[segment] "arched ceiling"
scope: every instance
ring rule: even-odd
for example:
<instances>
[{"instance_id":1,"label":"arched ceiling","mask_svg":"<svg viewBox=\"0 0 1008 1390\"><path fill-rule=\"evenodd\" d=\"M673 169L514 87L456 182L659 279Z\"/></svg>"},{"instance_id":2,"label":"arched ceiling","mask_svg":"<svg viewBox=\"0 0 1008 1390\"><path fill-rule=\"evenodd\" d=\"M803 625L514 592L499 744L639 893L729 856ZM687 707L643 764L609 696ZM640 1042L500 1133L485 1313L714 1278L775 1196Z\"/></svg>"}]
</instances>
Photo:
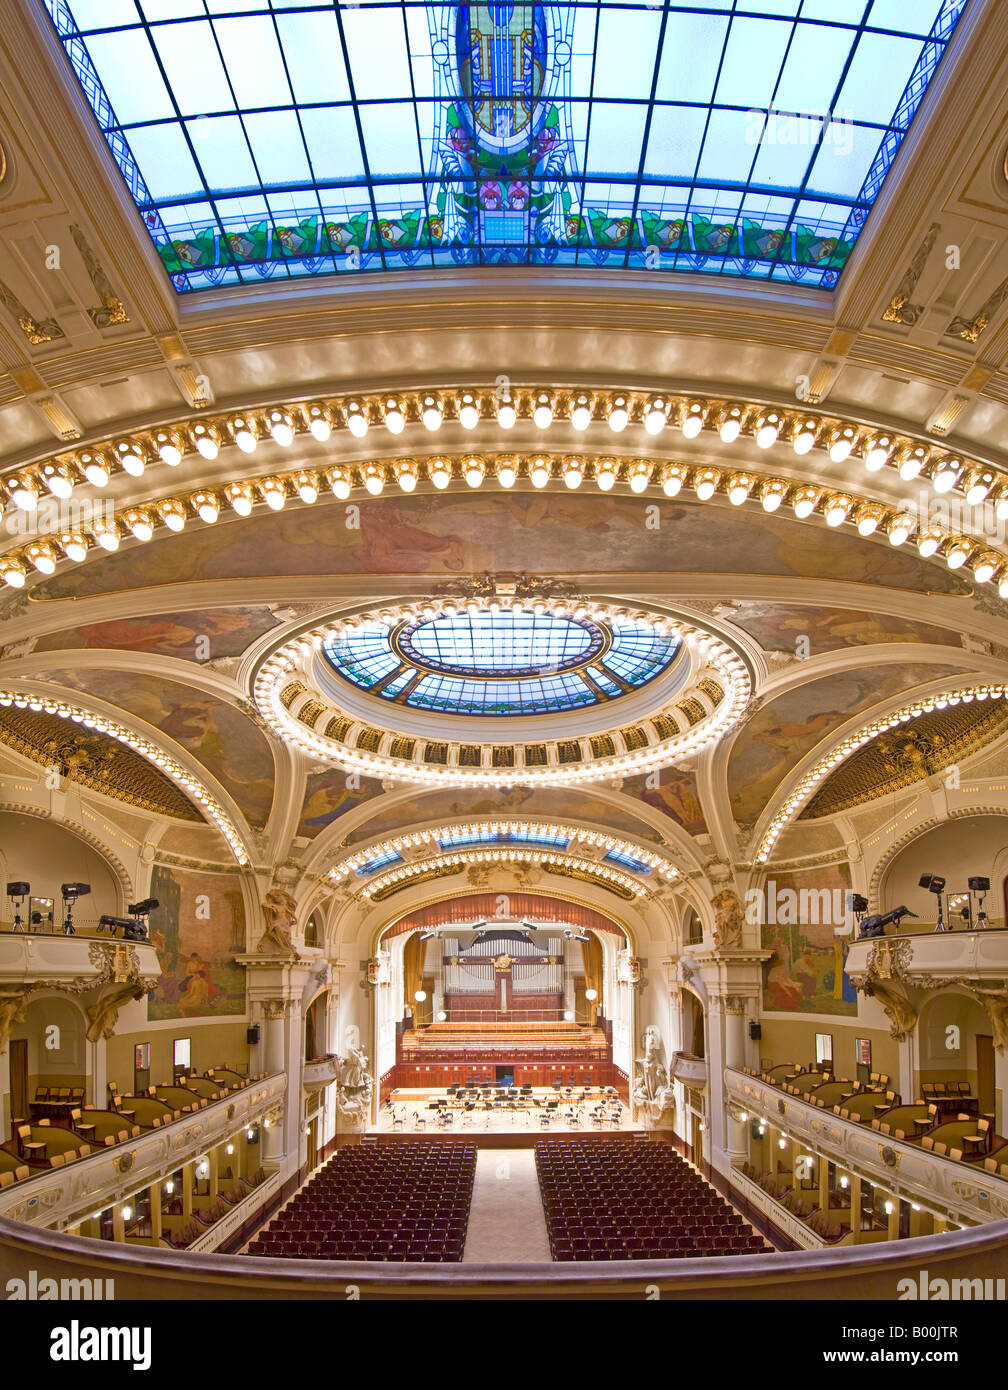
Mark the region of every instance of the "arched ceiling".
<instances>
[{"instance_id":1,"label":"arched ceiling","mask_svg":"<svg viewBox=\"0 0 1008 1390\"><path fill-rule=\"evenodd\" d=\"M65 561L0 594L0 679L94 700L156 731L244 813L254 869L323 876L341 849L454 818L523 817L585 821L642 845L675 847L694 868L751 861L753 828L774 812L782 783L829 748L851 721L871 721L918 693L1002 678L1008 650L1008 606L973 570L982 550L1007 555L1003 516L965 503L964 475L948 495L933 487L938 463L954 456L991 471L990 499L1008 494L1008 303L1002 250L1008 229L1008 37L991 0L971 0L834 292L811 288L811 279L746 281L724 257L661 277L630 261L617 276L599 264L405 268L392 275L274 278L177 295L36 0L11 0L19 20L0 33L0 141L8 160L0 200L0 475L5 479L118 442L256 415L262 436L253 456L223 436L217 458L197 454L193 433L174 468L150 450L142 477L115 470L106 489L79 482L75 503L113 502L115 517L181 496L188 511L181 535L160 524L147 544L124 532L116 554L93 543L83 564ZM252 700L255 671L274 646L316 625L395 601L429 599L488 574L510 584L523 574L570 587L592 601L677 614L735 644L752 678L752 698L732 733L670 765L581 789L518 786L416 790L314 761L261 723ZM303 503L292 484L281 511L262 500L266 479L348 468L351 493ZM705 402L702 432L648 434L642 417L652 399ZM433 389L446 408L442 431L427 431L413 410L399 436L385 427L387 400ZM915 542L931 523L972 538L969 564L949 567L950 542L923 558ZM877 472L865 467L869 446L885 431L926 453L920 477L896 452ZM161 842L180 857L205 854L208 832L175 825ZM270 409L301 411L296 442L285 449L265 434ZM6 510L0 562L41 539ZM358 439L340 413L357 392L373 403L372 430ZM224 488L239 479L257 485L250 517L228 510ZM313 400L338 404L328 441L307 433ZM528 400L510 434L497 423L496 405L511 390ZM828 454L833 428L849 420L859 445L846 460ZM758 420L776 407L785 428L772 448L756 444ZM538 388L547 389L556 415L548 432L529 419ZM814 448L801 455L790 441L810 410L819 422ZM631 422L615 434L605 418L622 390L632 398ZM892 544L889 523L906 508L920 513L906 544ZM221 499L220 520L208 525L187 500L211 491ZM463 390L480 394L482 417L471 431L459 419ZM582 431L567 416L578 390L590 394L593 418ZM768 480L780 480L788 500L772 514L760 502ZM877 797L886 779L853 771L860 799ZM497 482L504 449L522 463L512 489ZM434 458L451 456L454 478L443 490L431 481ZM856 520L875 506L887 520L873 535L859 535ZM718 432L733 403L745 422L735 443ZM645 28L686 14L669 5L639 14ZM714 496L703 502L696 488L707 468L720 474ZM814 512L796 516L793 504L804 487L817 492ZM536 487L531 466L549 448L550 479ZM409 494L395 480L409 459L420 480ZM603 461L618 455L618 481L600 488ZM577 489L563 476L570 456L585 464ZM480 487L464 479L470 457L484 460ZM836 526L825 515L834 497L850 504ZM752 484L738 506L729 494L740 473ZM382 470L383 494L368 492L367 469ZM684 470L680 493L665 488L674 467ZM639 494L630 481L642 463L649 475Z\"/></svg>"}]
</instances>

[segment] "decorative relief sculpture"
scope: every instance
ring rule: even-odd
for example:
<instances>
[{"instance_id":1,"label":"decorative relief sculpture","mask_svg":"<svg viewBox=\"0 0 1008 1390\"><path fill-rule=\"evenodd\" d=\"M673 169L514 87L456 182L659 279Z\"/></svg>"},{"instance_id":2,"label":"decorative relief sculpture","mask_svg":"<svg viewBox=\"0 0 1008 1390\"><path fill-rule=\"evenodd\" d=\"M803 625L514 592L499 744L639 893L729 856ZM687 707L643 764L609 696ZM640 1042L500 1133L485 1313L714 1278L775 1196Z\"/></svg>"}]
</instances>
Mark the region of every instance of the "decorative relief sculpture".
<instances>
[{"instance_id":1,"label":"decorative relief sculpture","mask_svg":"<svg viewBox=\"0 0 1008 1390\"><path fill-rule=\"evenodd\" d=\"M266 923L266 928L256 947L257 954L284 955L299 958L291 934L296 922L296 905L294 899L286 890L274 887L267 892L261 904Z\"/></svg>"},{"instance_id":2,"label":"decorative relief sculpture","mask_svg":"<svg viewBox=\"0 0 1008 1390\"><path fill-rule=\"evenodd\" d=\"M736 893L731 889L726 888L719 891L712 899L712 904L715 910L714 941L715 947L719 950L738 948L742 947L744 918L742 905Z\"/></svg>"},{"instance_id":3,"label":"decorative relief sculpture","mask_svg":"<svg viewBox=\"0 0 1008 1390\"><path fill-rule=\"evenodd\" d=\"M662 1051L662 1042L659 1030L652 1024L645 1031L643 1039L644 1057L636 1059L636 1074L631 1091L631 1100L635 1115L642 1120L646 1128L668 1128L672 1123L670 1112L674 1110L675 1100L667 1069L661 1059Z\"/></svg>"},{"instance_id":4,"label":"decorative relief sculpture","mask_svg":"<svg viewBox=\"0 0 1008 1390\"><path fill-rule=\"evenodd\" d=\"M359 1030L353 1024L346 1029L345 1039L346 1055L338 1059L339 1066L336 1097L338 1127L343 1132L363 1132L369 1119L374 1082L369 1070L369 1060L361 1047Z\"/></svg>"}]
</instances>

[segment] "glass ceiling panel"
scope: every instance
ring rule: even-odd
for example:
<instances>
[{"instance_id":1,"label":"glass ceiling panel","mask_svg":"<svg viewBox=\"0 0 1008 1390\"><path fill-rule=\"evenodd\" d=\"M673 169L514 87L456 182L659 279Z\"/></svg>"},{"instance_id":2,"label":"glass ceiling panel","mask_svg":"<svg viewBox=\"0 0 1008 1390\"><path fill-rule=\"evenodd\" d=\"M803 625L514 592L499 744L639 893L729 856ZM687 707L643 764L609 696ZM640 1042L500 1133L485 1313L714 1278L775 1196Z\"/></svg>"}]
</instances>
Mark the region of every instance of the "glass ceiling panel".
<instances>
[{"instance_id":1,"label":"glass ceiling panel","mask_svg":"<svg viewBox=\"0 0 1008 1390\"><path fill-rule=\"evenodd\" d=\"M42 0L177 292L270 278L468 264L557 264L728 274L834 288L968 0L658 0L612 3L450 5L374 0Z\"/></svg>"}]
</instances>

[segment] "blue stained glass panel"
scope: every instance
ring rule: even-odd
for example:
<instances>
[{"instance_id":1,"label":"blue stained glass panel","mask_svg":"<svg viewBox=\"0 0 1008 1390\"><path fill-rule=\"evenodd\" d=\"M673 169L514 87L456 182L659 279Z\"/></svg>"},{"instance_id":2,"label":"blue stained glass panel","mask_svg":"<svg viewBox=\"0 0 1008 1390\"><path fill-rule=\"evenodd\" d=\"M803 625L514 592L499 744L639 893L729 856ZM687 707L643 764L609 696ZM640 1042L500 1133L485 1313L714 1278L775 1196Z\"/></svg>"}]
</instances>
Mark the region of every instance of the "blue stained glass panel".
<instances>
[{"instance_id":1,"label":"blue stained glass panel","mask_svg":"<svg viewBox=\"0 0 1008 1390\"><path fill-rule=\"evenodd\" d=\"M42 0L168 273L178 292L269 277L488 263L545 263L724 274L834 288L968 0L697 0L693 3L479 5L281 0ZM232 195L285 200L286 214L225 227L218 203ZM182 199L209 209L201 222L174 217ZM768 221L752 211L761 196L782 202ZM229 113L232 122L209 122L196 136L194 122ZM824 210L808 213L813 192Z\"/></svg>"}]
</instances>

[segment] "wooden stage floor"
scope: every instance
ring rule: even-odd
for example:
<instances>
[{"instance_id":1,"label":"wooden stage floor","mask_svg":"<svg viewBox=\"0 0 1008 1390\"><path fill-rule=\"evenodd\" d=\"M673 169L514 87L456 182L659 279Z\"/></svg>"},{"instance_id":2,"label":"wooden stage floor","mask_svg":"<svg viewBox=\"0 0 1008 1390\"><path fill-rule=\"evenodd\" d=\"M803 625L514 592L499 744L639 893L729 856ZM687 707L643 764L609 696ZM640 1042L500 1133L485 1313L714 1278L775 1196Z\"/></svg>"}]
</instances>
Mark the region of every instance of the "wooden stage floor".
<instances>
[{"instance_id":1,"label":"wooden stage floor","mask_svg":"<svg viewBox=\"0 0 1008 1390\"><path fill-rule=\"evenodd\" d=\"M553 1089L536 1087L531 1095L540 1105L529 1104L512 1111L497 1105L491 1110L479 1109L468 1111L456 1103L453 1107L454 1120L446 1125L438 1122L433 1101L450 1099L447 1089L432 1088L398 1088L390 1094L392 1109L383 1103L376 1126L369 1126L367 1133L381 1139L415 1139L423 1134L438 1139L463 1139L483 1147L529 1147L540 1137L555 1135L599 1134L624 1135L643 1132L632 1120L628 1107L620 1101L618 1124L607 1117L601 1126L592 1120L591 1113L598 1101L598 1092L582 1102L561 1099L548 1124L542 1122L546 1102L556 1099Z\"/></svg>"}]
</instances>

